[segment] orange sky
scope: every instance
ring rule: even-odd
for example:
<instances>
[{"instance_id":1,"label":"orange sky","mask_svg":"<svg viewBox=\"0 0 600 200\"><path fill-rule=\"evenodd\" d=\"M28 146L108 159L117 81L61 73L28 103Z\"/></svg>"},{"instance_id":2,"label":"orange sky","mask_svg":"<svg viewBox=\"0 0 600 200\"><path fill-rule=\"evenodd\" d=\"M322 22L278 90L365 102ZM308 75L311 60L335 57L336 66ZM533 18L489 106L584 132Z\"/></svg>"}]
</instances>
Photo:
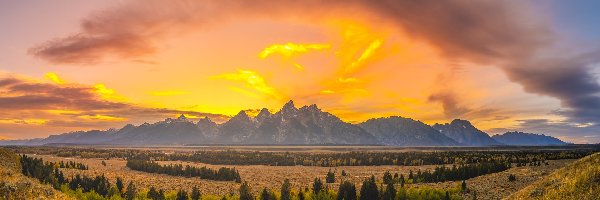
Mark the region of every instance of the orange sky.
<instances>
[{"instance_id":1,"label":"orange sky","mask_svg":"<svg viewBox=\"0 0 600 200\"><path fill-rule=\"evenodd\" d=\"M498 57L476 55L455 44L441 42L440 36L422 31L436 31L425 25L414 27L372 13L362 8L361 4L324 11L317 10L305 16L283 13L278 5L264 6L279 11L274 15L240 9L244 14L219 14L220 4L206 9L219 15L212 21L205 22L202 15L183 15L174 22L170 12L157 14L157 19L143 15L117 18L131 10L145 12L126 3L92 2L97 6L79 5L84 11L66 16L56 16L57 20L65 22L55 26L57 30L32 43L21 44L15 48L23 54L22 61L0 62L3 80L17 80L18 84L46 89L37 92L29 87L11 88L7 86L2 89L4 97L21 97L29 95L45 98L42 104L40 99L31 100L31 104L21 100L26 106L0 110L0 137L13 139L38 137L74 130L117 128L129 123L151 122L185 113L193 118L209 115L217 121L222 121L241 110L265 108L276 111L291 98L298 105L315 104L349 122L358 123L374 117L397 115L414 118L429 124L447 122L455 118L471 120L480 129L494 132L516 128L525 120L545 119L550 122L563 123L569 117L552 112L565 107L560 98L525 90L529 86L517 81L505 66L528 53L503 51L514 46L497 47ZM118 30L121 25L144 22L153 24L148 26L136 24L131 30ZM112 37L132 30L139 35L117 40ZM72 101L56 100L56 104L47 99L67 95ZM586 142L580 137L558 136L568 140ZM61 47L84 41L90 46ZM14 67L10 63L24 63L22 68ZM351 16L336 9L353 11ZM478 31L469 37L481 37ZM50 8L57 13L62 8ZM314 5L300 5L310 9ZM112 17L123 21L112 21Z\"/></svg>"}]
</instances>

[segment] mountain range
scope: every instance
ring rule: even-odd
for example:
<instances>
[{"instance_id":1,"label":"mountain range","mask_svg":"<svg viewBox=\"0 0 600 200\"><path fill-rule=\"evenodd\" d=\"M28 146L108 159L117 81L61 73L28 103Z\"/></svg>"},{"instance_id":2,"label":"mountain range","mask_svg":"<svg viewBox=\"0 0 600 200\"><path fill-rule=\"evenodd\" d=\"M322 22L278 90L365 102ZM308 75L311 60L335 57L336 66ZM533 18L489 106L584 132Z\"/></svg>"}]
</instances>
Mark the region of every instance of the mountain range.
<instances>
[{"instance_id":1,"label":"mountain range","mask_svg":"<svg viewBox=\"0 0 600 200\"><path fill-rule=\"evenodd\" d=\"M38 139L0 141L1 145L34 145L57 144L95 144L118 145L179 145L202 144L235 144L294 145L315 145L324 144L412 146L488 146L511 145L561 145L568 144L550 136L514 132L510 132L492 137L486 133L474 127L469 121L457 119L449 123L430 126L420 121L396 116L370 119L364 122L356 124L345 122L333 114L321 110L315 104L296 108L293 101L289 101L278 111L274 113L269 112L266 108L261 110L256 117L249 116L245 111L241 111L224 123L218 124L205 117L194 123L183 115L175 119L170 118L154 123L144 123L137 126L129 124L119 129L80 131L66 133Z\"/></svg>"}]
</instances>

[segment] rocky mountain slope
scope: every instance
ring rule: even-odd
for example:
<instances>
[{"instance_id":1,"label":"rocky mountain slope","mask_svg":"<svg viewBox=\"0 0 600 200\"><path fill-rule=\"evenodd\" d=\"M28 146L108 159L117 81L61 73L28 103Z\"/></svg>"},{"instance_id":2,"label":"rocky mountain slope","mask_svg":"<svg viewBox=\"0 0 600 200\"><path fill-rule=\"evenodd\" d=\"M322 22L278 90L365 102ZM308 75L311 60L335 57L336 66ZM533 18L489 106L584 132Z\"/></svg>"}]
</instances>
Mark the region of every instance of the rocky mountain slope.
<instances>
[{"instance_id":1,"label":"rocky mountain slope","mask_svg":"<svg viewBox=\"0 0 600 200\"><path fill-rule=\"evenodd\" d=\"M459 145L459 143L448 137L442 134L428 125L418 121L408 118L394 116L392 117L371 119L358 125L379 139L384 145L403 146L454 146Z\"/></svg>"},{"instance_id":2,"label":"rocky mountain slope","mask_svg":"<svg viewBox=\"0 0 600 200\"><path fill-rule=\"evenodd\" d=\"M359 124L346 123L333 114L323 111L315 105L305 106L298 108L290 101L274 114L263 108L255 118L242 111L222 124L218 124L207 118L201 118L196 123L182 115L174 119L169 118L155 123L144 123L138 126L130 124L118 129L79 131L55 135L40 139L7 141L0 141L0 145L34 145L57 144L96 144L145 146L160 145L226 144L271 145L309 145L332 144L361 145L423 146L489 146L506 144L511 145L544 145L567 144L557 139L541 135L517 133L509 133L491 138L485 133L474 127L468 120L455 120L450 123L431 126L410 118L396 117L377 118L368 120Z\"/></svg>"},{"instance_id":3,"label":"rocky mountain slope","mask_svg":"<svg viewBox=\"0 0 600 200\"><path fill-rule=\"evenodd\" d=\"M450 123L440 124L436 124L432 126L435 129L446 136L453 139L459 143L464 146L490 146L501 145L503 144L493 139L486 133L480 130L475 127L467 120L455 119Z\"/></svg>"}]
</instances>

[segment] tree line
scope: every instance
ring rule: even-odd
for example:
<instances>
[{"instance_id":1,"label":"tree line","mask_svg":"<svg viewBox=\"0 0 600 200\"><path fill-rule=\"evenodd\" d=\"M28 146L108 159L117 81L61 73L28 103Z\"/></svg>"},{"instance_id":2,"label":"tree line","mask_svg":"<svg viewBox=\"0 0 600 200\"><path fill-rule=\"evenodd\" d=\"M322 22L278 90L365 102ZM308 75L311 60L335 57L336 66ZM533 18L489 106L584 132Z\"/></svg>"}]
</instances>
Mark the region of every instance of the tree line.
<instances>
[{"instance_id":1,"label":"tree line","mask_svg":"<svg viewBox=\"0 0 600 200\"><path fill-rule=\"evenodd\" d=\"M414 174L410 170L408 179L412 179L414 183L421 182L427 183L438 182L453 181L464 180L487 174L495 173L507 170L511 167L510 163L493 162L489 163L481 163L462 165L458 166L454 165L450 168L443 166L437 166L432 173L429 170L422 172L420 170Z\"/></svg>"},{"instance_id":2,"label":"tree line","mask_svg":"<svg viewBox=\"0 0 600 200\"><path fill-rule=\"evenodd\" d=\"M72 161L67 162L61 161L58 163L57 163L59 168L69 168L83 170L88 170L89 168L88 166L82 163L80 163Z\"/></svg>"},{"instance_id":3,"label":"tree line","mask_svg":"<svg viewBox=\"0 0 600 200\"><path fill-rule=\"evenodd\" d=\"M458 165L491 162L530 163L544 162L548 160L571 159L578 159L596 152L600 151L600 146L591 146L586 149L547 150L535 149L528 149L516 151L471 151L467 150L461 151L435 151L395 152L367 152L363 151L355 152L333 153L287 152L261 152L225 150L225 151L204 150L192 152L178 152L171 154L167 154L160 150L112 149L89 149L66 147L16 147L15 151L27 154L52 154L64 157L101 158L105 159L118 158L133 160L188 161L219 165L260 165L283 166L293 166L297 165L330 167L345 166L369 166L388 165L409 166L454 164Z\"/></svg>"},{"instance_id":4,"label":"tree line","mask_svg":"<svg viewBox=\"0 0 600 200\"><path fill-rule=\"evenodd\" d=\"M199 177L202 179L222 181L235 181L239 183L241 182L241 178L238 171L234 168L221 167L217 170L211 169L204 166L202 167L197 167L188 165L184 166L180 164L161 165L153 161L139 160L128 160L126 164L127 167L133 170L146 172L150 173L154 173L165 174L176 176L195 177Z\"/></svg>"},{"instance_id":5,"label":"tree line","mask_svg":"<svg viewBox=\"0 0 600 200\"><path fill-rule=\"evenodd\" d=\"M303 200L313 199L326 200L381 200L430 199L460 199L460 188L445 190L423 187L416 188L396 187L394 183L386 183L384 187L379 187L374 176L364 180L359 191L353 183L346 181L342 181L336 191L323 183L320 178L315 178L311 188L306 187L305 189L293 190L288 179L284 181L278 194L267 188L263 189L258 196L260 200L290 200L294 199ZM23 155L20 159L23 174L38 179L43 183L52 184L55 189L59 189L68 194L72 194L85 199L122 199L133 200L141 197L154 200L165 200L168 196L164 190L158 190L152 186L147 190L141 190L132 182L125 186L122 179L118 178L114 185L103 175L99 175L92 178L84 175L77 174L70 180L64 177L58 167L48 162L44 163L42 159L38 158L33 158ZM255 200L255 194L253 194L248 182L243 182L240 186L237 195L223 196L224 199ZM173 197L178 200L199 200L202 196L198 187L193 187L191 192L181 189L175 192Z\"/></svg>"}]
</instances>

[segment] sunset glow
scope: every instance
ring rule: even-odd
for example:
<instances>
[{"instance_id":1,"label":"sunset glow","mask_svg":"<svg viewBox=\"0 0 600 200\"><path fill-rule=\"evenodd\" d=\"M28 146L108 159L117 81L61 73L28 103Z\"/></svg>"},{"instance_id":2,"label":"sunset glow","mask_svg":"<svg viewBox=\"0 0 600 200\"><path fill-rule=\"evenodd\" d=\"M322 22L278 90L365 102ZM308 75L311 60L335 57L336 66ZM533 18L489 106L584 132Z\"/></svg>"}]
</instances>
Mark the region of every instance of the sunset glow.
<instances>
[{"instance_id":1,"label":"sunset glow","mask_svg":"<svg viewBox=\"0 0 600 200\"><path fill-rule=\"evenodd\" d=\"M434 7L417 3L395 4L388 10L385 5L366 1L319 5L316 1L302 1L289 4L267 1L236 3L216 1L186 1L170 4L166 1L92 1L57 4L50 2L6 2L0 8L0 24L4 27L0 50L0 138L19 139L41 137L71 131L116 128L129 124L152 122L185 114L192 119L208 117L220 123L242 110L277 109L291 99L299 106L314 104L348 122L356 123L377 117L398 116L409 117L429 124L445 123L457 118L470 120L475 126L491 134L514 130L523 130L555 136L566 141L578 143L600 143L600 113L596 105L600 106L597 51L590 51L599 39L595 37L581 37L572 31L564 31L565 23L557 21L560 2L551 8L531 6L529 2L512 1L480 2L468 5L460 1L448 1L446 7L455 7L467 14L458 16L450 11L440 11ZM39 6L46 11L37 15L31 14ZM481 11L491 7L499 9L489 13Z\"/></svg>"}]
</instances>

